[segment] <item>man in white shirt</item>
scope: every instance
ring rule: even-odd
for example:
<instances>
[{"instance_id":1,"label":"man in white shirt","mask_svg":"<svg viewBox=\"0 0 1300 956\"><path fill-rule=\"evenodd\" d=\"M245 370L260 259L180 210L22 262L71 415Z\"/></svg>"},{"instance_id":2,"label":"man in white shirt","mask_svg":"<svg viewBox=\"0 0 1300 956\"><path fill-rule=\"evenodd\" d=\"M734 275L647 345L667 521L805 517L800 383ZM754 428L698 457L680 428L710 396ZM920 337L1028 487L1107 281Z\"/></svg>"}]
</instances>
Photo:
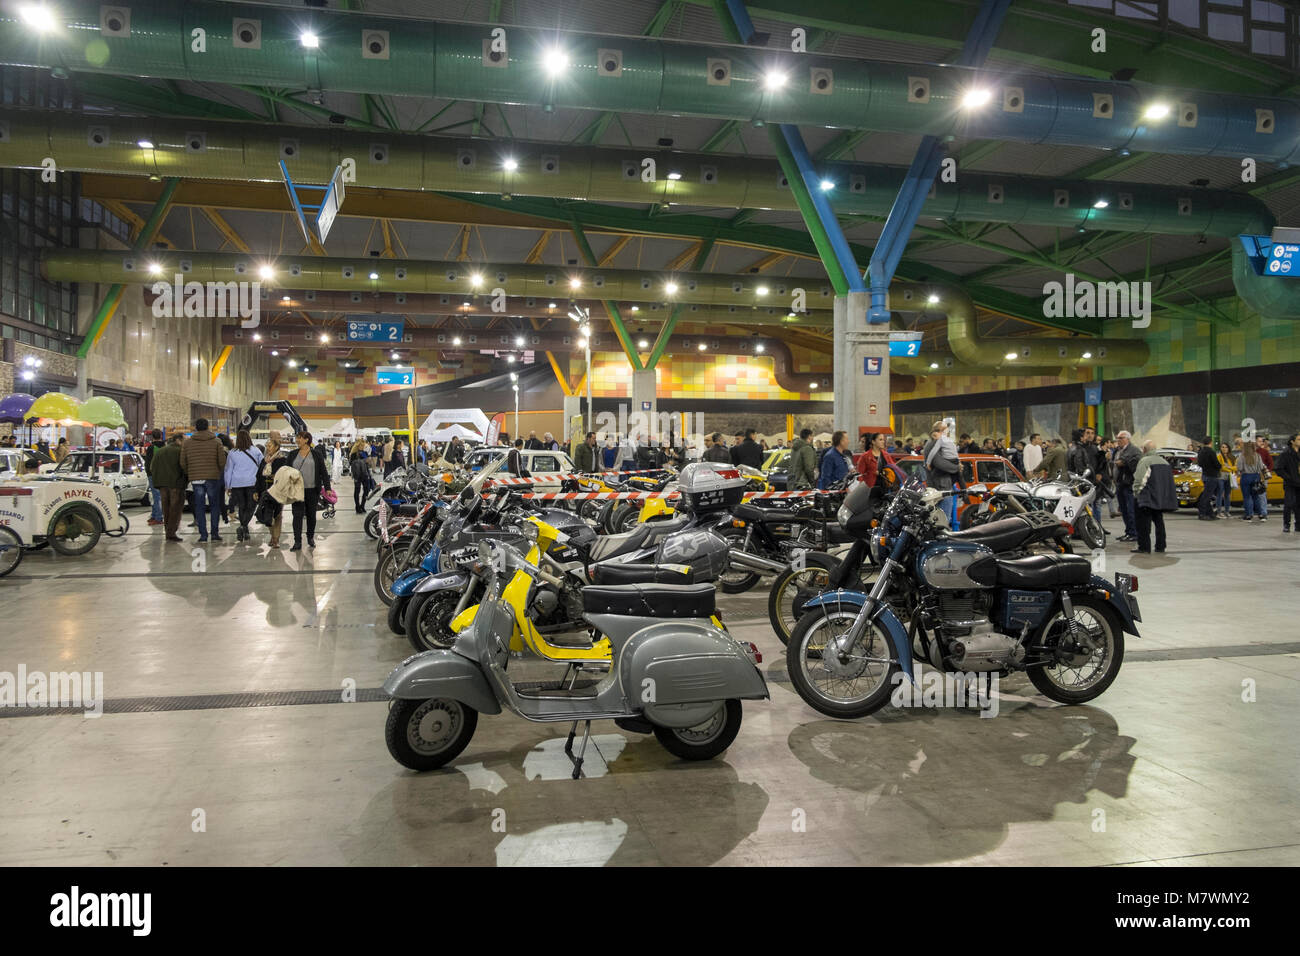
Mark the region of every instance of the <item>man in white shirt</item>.
<instances>
[{"instance_id":1,"label":"man in white shirt","mask_svg":"<svg viewBox=\"0 0 1300 956\"><path fill-rule=\"evenodd\" d=\"M1024 474L1028 476L1033 474L1040 466L1043 458L1042 441L1041 436L1037 433L1030 435L1030 440L1023 453L1024 465Z\"/></svg>"}]
</instances>

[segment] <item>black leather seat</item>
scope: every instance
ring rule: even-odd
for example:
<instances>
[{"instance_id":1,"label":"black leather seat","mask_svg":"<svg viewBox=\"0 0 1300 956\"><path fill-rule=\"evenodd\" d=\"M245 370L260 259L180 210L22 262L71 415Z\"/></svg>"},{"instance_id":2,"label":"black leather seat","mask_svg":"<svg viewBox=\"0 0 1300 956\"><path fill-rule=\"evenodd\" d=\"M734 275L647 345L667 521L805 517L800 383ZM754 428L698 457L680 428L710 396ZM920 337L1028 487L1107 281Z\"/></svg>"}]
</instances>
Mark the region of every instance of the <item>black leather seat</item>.
<instances>
[{"instance_id":1,"label":"black leather seat","mask_svg":"<svg viewBox=\"0 0 1300 956\"><path fill-rule=\"evenodd\" d=\"M1012 559L988 556L973 562L966 571L972 579L986 586L998 586L1028 590L1045 590L1087 584L1092 576L1091 562L1085 557L1077 555L1044 554Z\"/></svg>"},{"instance_id":2,"label":"black leather seat","mask_svg":"<svg viewBox=\"0 0 1300 956\"><path fill-rule=\"evenodd\" d=\"M401 516L415 516L419 514L423 506L418 503L401 503L394 507L390 506L390 513Z\"/></svg>"},{"instance_id":3,"label":"black leather seat","mask_svg":"<svg viewBox=\"0 0 1300 956\"><path fill-rule=\"evenodd\" d=\"M715 612L715 588L709 584L677 585L649 584L628 584L620 586L590 586L582 590L585 613L664 618L710 618Z\"/></svg>"},{"instance_id":4,"label":"black leather seat","mask_svg":"<svg viewBox=\"0 0 1300 956\"><path fill-rule=\"evenodd\" d=\"M624 534L602 536L592 544L591 553L594 560L602 560L650 546L659 538L680 530L692 521L689 516L678 514L669 519L639 523L631 531Z\"/></svg>"},{"instance_id":5,"label":"black leather seat","mask_svg":"<svg viewBox=\"0 0 1300 956\"><path fill-rule=\"evenodd\" d=\"M946 540L955 540L979 543L997 552L1016 550L1032 543L1049 539L1068 532L1054 515L1036 513L1023 516L1018 515L1000 519L962 531L949 532L944 536Z\"/></svg>"},{"instance_id":6,"label":"black leather seat","mask_svg":"<svg viewBox=\"0 0 1300 956\"><path fill-rule=\"evenodd\" d=\"M749 503L742 502L732 509L732 516L736 519L749 522L763 522L773 520L774 516L772 509L765 509Z\"/></svg>"},{"instance_id":7,"label":"black leather seat","mask_svg":"<svg viewBox=\"0 0 1300 956\"><path fill-rule=\"evenodd\" d=\"M591 581L597 585L652 584L688 585L696 583L694 572L691 567L684 565L659 565L644 563L631 563L605 562L592 565L589 570Z\"/></svg>"}]
</instances>

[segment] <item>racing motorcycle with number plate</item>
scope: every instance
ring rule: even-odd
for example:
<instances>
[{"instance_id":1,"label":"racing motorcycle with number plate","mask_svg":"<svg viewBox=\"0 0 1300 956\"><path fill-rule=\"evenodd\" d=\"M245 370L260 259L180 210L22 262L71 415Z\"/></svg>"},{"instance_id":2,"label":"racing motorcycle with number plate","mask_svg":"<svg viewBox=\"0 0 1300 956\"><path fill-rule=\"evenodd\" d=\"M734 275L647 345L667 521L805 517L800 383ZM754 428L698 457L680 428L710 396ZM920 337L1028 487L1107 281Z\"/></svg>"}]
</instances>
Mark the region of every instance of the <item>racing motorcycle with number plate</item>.
<instances>
[{"instance_id":1,"label":"racing motorcycle with number plate","mask_svg":"<svg viewBox=\"0 0 1300 956\"><path fill-rule=\"evenodd\" d=\"M948 531L946 518L936 506L945 494L912 481L895 495L875 533L882 557L881 570L870 592L837 589L809 599L787 645L787 668L793 686L805 702L826 716L860 718L884 707L900 680L915 681L913 663L923 661L942 671L970 673L1025 671L1038 691L1056 702L1076 704L1094 700L1114 681L1122 663L1125 633L1138 636L1137 577L1117 573L1113 583L1094 575L1087 557L1055 553L1013 557L998 553L1017 549L1036 534L1032 516L1015 516L959 532ZM905 627L895 605L904 609L909 623Z\"/></svg>"},{"instance_id":2,"label":"racing motorcycle with number plate","mask_svg":"<svg viewBox=\"0 0 1300 956\"><path fill-rule=\"evenodd\" d=\"M1071 534L1091 549L1104 548L1106 534L1091 511L1099 488L1086 477L1071 475L1068 480L1048 480L1039 479L1023 482L1002 482L990 491L985 484L972 484L967 490L973 502L963 511L960 524L965 529L1014 514L1034 512L1050 512L1071 529Z\"/></svg>"}]
</instances>

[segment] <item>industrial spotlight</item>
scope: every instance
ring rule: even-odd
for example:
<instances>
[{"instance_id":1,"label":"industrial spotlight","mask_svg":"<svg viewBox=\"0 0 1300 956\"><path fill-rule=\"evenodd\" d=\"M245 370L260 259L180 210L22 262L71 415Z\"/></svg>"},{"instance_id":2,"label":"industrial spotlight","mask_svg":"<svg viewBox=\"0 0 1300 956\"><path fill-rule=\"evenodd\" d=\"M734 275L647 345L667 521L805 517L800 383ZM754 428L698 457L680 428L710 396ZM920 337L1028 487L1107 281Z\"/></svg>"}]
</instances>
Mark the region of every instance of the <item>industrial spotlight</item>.
<instances>
[{"instance_id":1,"label":"industrial spotlight","mask_svg":"<svg viewBox=\"0 0 1300 956\"><path fill-rule=\"evenodd\" d=\"M1093 208L1098 209L1104 209L1108 207L1109 203L1106 199L1099 199L1093 204Z\"/></svg>"},{"instance_id":2,"label":"industrial spotlight","mask_svg":"<svg viewBox=\"0 0 1300 956\"><path fill-rule=\"evenodd\" d=\"M672 181L678 181L682 179L682 173L677 170L672 170L667 173L667 178Z\"/></svg>"},{"instance_id":3,"label":"industrial spotlight","mask_svg":"<svg viewBox=\"0 0 1300 956\"><path fill-rule=\"evenodd\" d=\"M141 149L154 149L155 147L153 142L149 140L145 139L140 139L137 144Z\"/></svg>"},{"instance_id":4,"label":"industrial spotlight","mask_svg":"<svg viewBox=\"0 0 1300 956\"><path fill-rule=\"evenodd\" d=\"M772 91L778 90L785 86L787 81L787 77L785 73L779 70L773 70L766 73L764 79L764 85L767 90Z\"/></svg>"},{"instance_id":5,"label":"industrial spotlight","mask_svg":"<svg viewBox=\"0 0 1300 956\"><path fill-rule=\"evenodd\" d=\"M301 44L304 48L315 49L319 47L319 37L315 34L309 31L305 31L299 35Z\"/></svg>"},{"instance_id":6,"label":"industrial spotlight","mask_svg":"<svg viewBox=\"0 0 1300 956\"><path fill-rule=\"evenodd\" d=\"M379 279L379 274L373 271L369 273L369 279L373 281Z\"/></svg>"},{"instance_id":7,"label":"industrial spotlight","mask_svg":"<svg viewBox=\"0 0 1300 956\"><path fill-rule=\"evenodd\" d=\"M474 273L469 276L471 285L476 288L482 285L483 281L483 275L480 273Z\"/></svg>"},{"instance_id":8,"label":"industrial spotlight","mask_svg":"<svg viewBox=\"0 0 1300 956\"><path fill-rule=\"evenodd\" d=\"M1015 360L1018 356L1016 352L1010 352L1005 354L1005 358L1008 360Z\"/></svg>"},{"instance_id":9,"label":"industrial spotlight","mask_svg":"<svg viewBox=\"0 0 1300 956\"><path fill-rule=\"evenodd\" d=\"M648 340L644 339L638 340L637 347L640 349L645 349L649 347Z\"/></svg>"},{"instance_id":10,"label":"industrial spotlight","mask_svg":"<svg viewBox=\"0 0 1300 956\"><path fill-rule=\"evenodd\" d=\"M940 300L938 295L934 294L930 294L927 299L927 304L933 305L938 304Z\"/></svg>"},{"instance_id":11,"label":"industrial spotlight","mask_svg":"<svg viewBox=\"0 0 1300 956\"><path fill-rule=\"evenodd\" d=\"M1160 102L1156 102L1147 106L1143 114L1144 119L1156 121L1161 120L1167 117L1171 111L1170 106L1166 103Z\"/></svg>"},{"instance_id":12,"label":"industrial spotlight","mask_svg":"<svg viewBox=\"0 0 1300 956\"><path fill-rule=\"evenodd\" d=\"M1084 359L1091 359L1093 354L1089 351L1083 352L1081 357Z\"/></svg>"},{"instance_id":13,"label":"industrial spotlight","mask_svg":"<svg viewBox=\"0 0 1300 956\"><path fill-rule=\"evenodd\" d=\"M991 91L986 88L973 88L965 93L962 100L962 106L968 109L972 109L981 107L989 103L992 97Z\"/></svg>"},{"instance_id":14,"label":"industrial spotlight","mask_svg":"<svg viewBox=\"0 0 1300 956\"><path fill-rule=\"evenodd\" d=\"M756 294L759 296L764 296L768 294L769 290L767 286L759 285L756 290Z\"/></svg>"},{"instance_id":15,"label":"industrial spotlight","mask_svg":"<svg viewBox=\"0 0 1300 956\"><path fill-rule=\"evenodd\" d=\"M525 344L525 340L523 336L518 336L515 341L516 346L522 348Z\"/></svg>"},{"instance_id":16,"label":"industrial spotlight","mask_svg":"<svg viewBox=\"0 0 1300 956\"><path fill-rule=\"evenodd\" d=\"M28 4L19 8L19 12L23 20L37 32L47 32L52 30L58 25L53 12L43 4Z\"/></svg>"},{"instance_id":17,"label":"industrial spotlight","mask_svg":"<svg viewBox=\"0 0 1300 956\"><path fill-rule=\"evenodd\" d=\"M515 171L518 167L518 162L513 158L506 158L503 163L503 168L507 171Z\"/></svg>"},{"instance_id":18,"label":"industrial spotlight","mask_svg":"<svg viewBox=\"0 0 1300 956\"><path fill-rule=\"evenodd\" d=\"M823 179L820 183L820 189L824 192L829 192L835 188L835 183L830 180Z\"/></svg>"},{"instance_id":19,"label":"industrial spotlight","mask_svg":"<svg viewBox=\"0 0 1300 956\"><path fill-rule=\"evenodd\" d=\"M569 64L568 55L558 48L552 48L545 53L543 57L543 67L550 76L557 76L565 70Z\"/></svg>"},{"instance_id":20,"label":"industrial spotlight","mask_svg":"<svg viewBox=\"0 0 1300 956\"><path fill-rule=\"evenodd\" d=\"M269 265L262 265L259 269L259 275L262 280L270 280L274 278L275 273L273 267Z\"/></svg>"},{"instance_id":21,"label":"industrial spotlight","mask_svg":"<svg viewBox=\"0 0 1300 956\"><path fill-rule=\"evenodd\" d=\"M755 352L760 354L765 352L765 346L761 341L755 345Z\"/></svg>"},{"instance_id":22,"label":"industrial spotlight","mask_svg":"<svg viewBox=\"0 0 1300 956\"><path fill-rule=\"evenodd\" d=\"M675 282L669 281L665 286L665 292L669 295L673 295L677 293L678 287Z\"/></svg>"},{"instance_id":23,"label":"industrial spotlight","mask_svg":"<svg viewBox=\"0 0 1300 956\"><path fill-rule=\"evenodd\" d=\"M162 264L154 262L148 265L148 270L151 275L160 275L163 270Z\"/></svg>"},{"instance_id":24,"label":"industrial spotlight","mask_svg":"<svg viewBox=\"0 0 1300 956\"><path fill-rule=\"evenodd\" d=\"M576 289L580 288L582 283L580 278L575 276L571 278L569 284L571 289Z\"/></svg>"}]
</instances>

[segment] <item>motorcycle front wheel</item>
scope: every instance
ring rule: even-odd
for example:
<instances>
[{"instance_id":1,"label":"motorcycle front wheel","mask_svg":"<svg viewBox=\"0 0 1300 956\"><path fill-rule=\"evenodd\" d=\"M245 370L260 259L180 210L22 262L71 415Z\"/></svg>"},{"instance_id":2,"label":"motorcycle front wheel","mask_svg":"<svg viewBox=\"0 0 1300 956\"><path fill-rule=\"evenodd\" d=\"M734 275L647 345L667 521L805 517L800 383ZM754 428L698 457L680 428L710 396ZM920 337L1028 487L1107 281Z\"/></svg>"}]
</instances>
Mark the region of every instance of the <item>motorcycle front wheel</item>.
<instances>
[{"instance_id":1,"label":"motorcycle front wheel","mask_svg":"<svg viewBox=\"0 0 1300 956\"><path fill-rule=\"evenodd\" d=\"M769 619L777 636L784 645L788 644L790 635L803 611L803 603L812 597L825 591L828 587L831 574L839 567L839 561L825 553L809 551L804 554L803 568L788 567L777 576L770 589L768 605Z\"/></svg>"},{"instance_id":2,"label":"motorcycle front wheel","mask_svg":"<svg viewBox=\"0 0 1300 956\"><path fill-rule=\"evenodd\" d=\"M1124 645L1122 625L1116 612L1102 599L1093 595L1080 595L1072 598L1076 625L1084 629L1094 646L1090 655L1070 654L1060 650L1061 641L1068 638L1068 631L1063 613L1059 611L1046 623L1032 649L1053 662L1046 665L1033 665L1028 668L1028 676L1038 691L1050 699L1065 704L1086 703L1101 695L1110 685L1118 674L1123 659Z\"/></svg>"},{"instance_id":3,"label":"motorcycle front wheel","mask_svg":"<svg viewBox=\"0 0 1300 956\"><path fill-rule=\"evenodd\" d=\"M403 766L416 771L426 771L439 768L458 756L468 744L476 728L478 712L457 700L435 698L424 700L401 699L393 701L388 714L385 729L385 740L391 755Z\"/></svg>"},{"instance_id":4,"label":"motorcycle front wheel","mask_svg":"<svg viewBox=\"0 0 1300 956\"><path fill-rule=\"evenodd\" d=\"M377 540L380 534L379 527L379 512L377 509L368 512L363 524L364 533L373 540Z\"/></svg>"},{"instance_id":5,"label":"motorcycle front wheel","mask_svg":"<svg viewBox=\"0 0 1300 956\"><path fill-rule=\"evenodd\" d=\"M374 586L377 594L382 602L387 606L392 604L395 596L391 590L396 578L398 567L406 556L406 547L395 547L384 550L380 556L374 572Z\"/></svg>"},{"instance_id":6,"label":"motorcycle front wheel","mask_svg":"<svg viewBox=\"0 0 1300 956\"><path fill-rule=\"evenodd\" d=\"M689 728L668 728L655 725L654 730L655 736L663 747L675 756L684 760L705 760L714 758L724 752L734 741L739 731L743 716L743 709L740 699L730 699L725 701L713 715L701 723Z\"/></svg>"},{"instance_id":7,"label":"motorcycle front wheel","mask_svg":"<svg viewBox=\"0 0 1300 956\"><path fill-rule=\"evenodd\" d=\"M406 632L405 623L406 612L411 602L409 594L404 596L396 597L388 607L387 616L387 624L391 632L400 636L405 636Z\"/></svg>"},{"instance_id":8,"label":"motorcycle front wheel","mask_svg":"<svg viewBox=\"0 0 1300 956\"><path fill-rule=\"evenodd\" d=\"M752 589L761 579L761 573L737 564L729 564L728 570L718 577L718 584L724 594L739 594ZM715 532L726 540L729 550L745 551L746 533L744 529L734 528Z\"/></svg>"},{"instance_id":9,"label":"motorcycle front wheel","mask_svg":"<svg viewBox=\"0 0 1300 956\"><path fill-rule=\"evenodd\" d=\"M804 613L793 631L787 646L786 658L788 675L797 693L810 707L827 716L844 719L854 719L869 715L888 703L901 670L886 634L877 623L871 622L847 654L823 654L828 642L847 634L857 616L858 608L846 604L812 609Z\"/></svg>"},{"instance_id":10,"label":"motorcycle front wheel","mask_svg":"<svg viewBox=\"0 0 1300 956\"><path fill-rule=\"evenodd\" d=\"M405 633L412 647L418 652L429 650L449 648L457 637L450 626L461 595L460 591L445 589L415 595L408 609L405 620Z\"/></svg>"}]
</instances>

